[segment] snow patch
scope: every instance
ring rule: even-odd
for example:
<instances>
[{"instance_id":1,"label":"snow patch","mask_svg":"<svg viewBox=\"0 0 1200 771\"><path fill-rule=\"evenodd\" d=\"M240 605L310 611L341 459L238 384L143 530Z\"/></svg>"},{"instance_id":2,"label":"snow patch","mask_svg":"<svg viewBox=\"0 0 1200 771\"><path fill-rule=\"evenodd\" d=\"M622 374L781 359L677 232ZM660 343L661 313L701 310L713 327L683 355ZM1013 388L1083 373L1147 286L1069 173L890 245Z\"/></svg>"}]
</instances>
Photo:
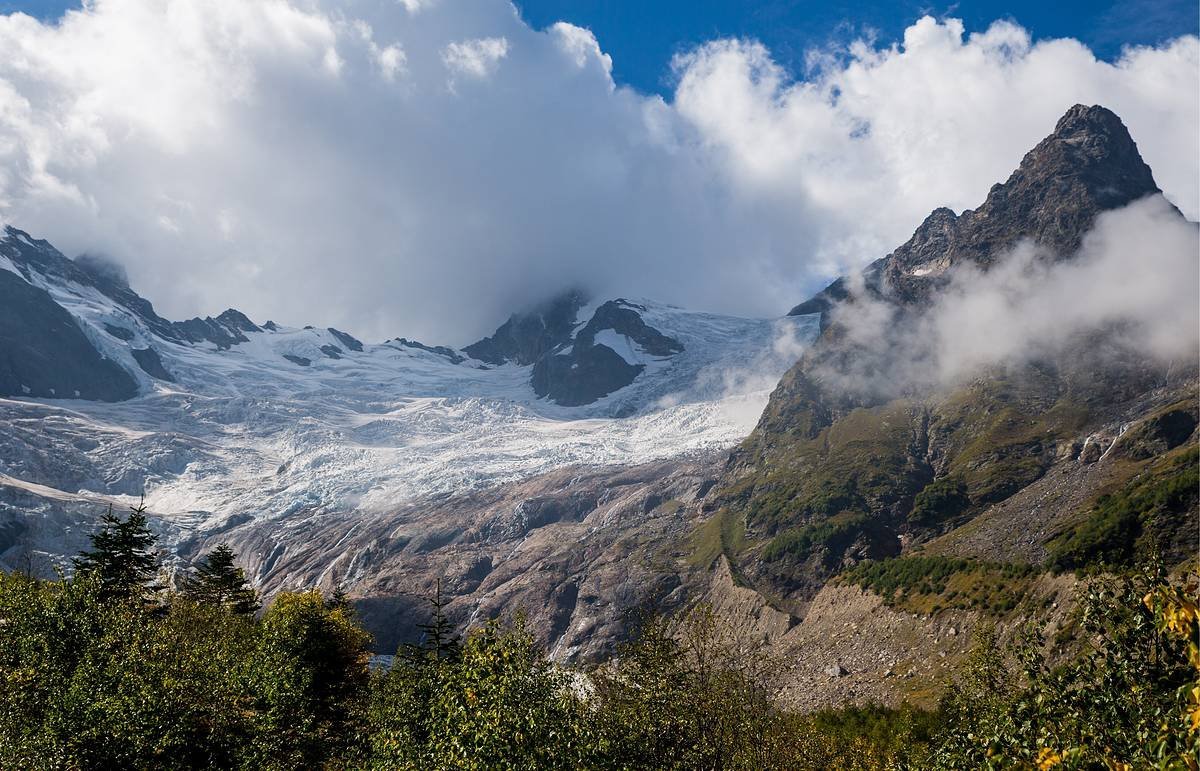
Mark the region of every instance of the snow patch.
<instances>
[{"instance_id":1,"label":"snow patch","mask_svg":"<svg viewBox=\"0 0 1200 771\"><path fill-rule=\"evenodd\" d=\"M594 334L594 342L599 345L603 345L614 351L628 364L637 366L645 364L651 357L637 343L627 336L619 333L612 329L604 329Z\"/></svg>"}]
</instances>

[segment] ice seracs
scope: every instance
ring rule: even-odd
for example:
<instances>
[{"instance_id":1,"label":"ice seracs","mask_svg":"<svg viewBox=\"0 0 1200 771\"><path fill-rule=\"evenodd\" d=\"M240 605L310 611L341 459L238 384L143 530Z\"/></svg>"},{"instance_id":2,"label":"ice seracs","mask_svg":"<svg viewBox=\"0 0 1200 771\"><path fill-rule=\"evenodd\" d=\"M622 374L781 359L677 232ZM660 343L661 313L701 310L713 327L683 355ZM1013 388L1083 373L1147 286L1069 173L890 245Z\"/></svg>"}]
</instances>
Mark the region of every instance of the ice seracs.
<instances>
[{"instance_id":1,"label":"ice seracs","mask_svg":"<svg viewBox=\"0 0 1200 771\"><path fill-rule=\"evenodd\" d=\"M647 300L587 302L577 292L510 320L491 337L461 351L397 337L380 344L363 343L341 330L256 323L238 310L186 323L168 322L126 286L79 268L45 243L9 230L0 244L9 280L44 293L101 359L130 377L130 398L112 403L58 398L73 391L28 393L14 387L0 400L0 562L12 568L24 553L38 552L49 560L73 552L79 532L110 500L121 506L143 493L168 544L250 519L277 519L282 527L332 511L383 510L408 502L520 479L570 465L628 464L732 446L750 431L778 376L795 360L795 350L774 345L782 336L807 341L817 332L815 318L747 319L691 312ZM610 356L621 375L581 400L556 398L534 387L538 361L561 358L594 366L598 356Z\"/></svg>"}]
</instances>

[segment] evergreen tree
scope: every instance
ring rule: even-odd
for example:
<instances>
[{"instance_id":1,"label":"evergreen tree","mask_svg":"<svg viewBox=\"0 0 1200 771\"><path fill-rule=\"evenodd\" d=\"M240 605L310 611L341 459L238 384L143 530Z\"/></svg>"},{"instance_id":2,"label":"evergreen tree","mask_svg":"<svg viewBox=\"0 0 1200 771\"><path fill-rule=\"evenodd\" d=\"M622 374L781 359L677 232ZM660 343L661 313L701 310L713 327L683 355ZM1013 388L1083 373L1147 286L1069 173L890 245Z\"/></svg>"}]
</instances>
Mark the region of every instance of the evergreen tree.
<instances>
[{"instance_id":1,"label":"evergreen tree","mask_svg":"<svg viewBox=\"0 0 1200 771\"><path fill-rule=\"evenodd\" d=\"M149 592L156 590L155 580L159 567L159 556L155 548L156 536L148 529L144 503L139 503L124 520L113 513L111 505L102 519L102 528L91 536L92 549L81 553L73 562L78 573L92 575L99 581L102 594L107 597L143 597Z\"/></svg>"},{"instance_id":2,"label":"evergreen tree","mask_svg":"<svg viewBox=\"0 0 1200 771\"><path fill-rule=\"evenodd\" d=\"M349 611L354 611L348 594L341 585L337 585L329 596L325 600L326 607L331 610L338 609Z\"/></svg>"},{"instance_id":3,"label":"evergreen tree","mask_svg":"<svg viewBox=\"0 0 1200 771\"><path fill-rule=\"evenodd\" d=\"M182 588L183 596L201 603L225 607L235 613L249 615L255 613L260 605L256 592L249 585L243 569L234 564L235 554L227 544L219 544L205 558L195 565L190 574L184 578Z\"/></svg>"},{"instance_id":4,"label":"evergreen tree","mask_svg":"<svg viewBox=\"0 0 1200 771\"><path fill-rule=\"evenodd\" d=\"M433 607L433 615L428 623L417 625L422 632L422 652L437 660L445 659L456 660L460 651L460 638L454 631L454 626L445 613L445 609L448 604L441 592L441 581L439 577L436 584L434 597L429 600Z\"/></svg>"}]
</instances>

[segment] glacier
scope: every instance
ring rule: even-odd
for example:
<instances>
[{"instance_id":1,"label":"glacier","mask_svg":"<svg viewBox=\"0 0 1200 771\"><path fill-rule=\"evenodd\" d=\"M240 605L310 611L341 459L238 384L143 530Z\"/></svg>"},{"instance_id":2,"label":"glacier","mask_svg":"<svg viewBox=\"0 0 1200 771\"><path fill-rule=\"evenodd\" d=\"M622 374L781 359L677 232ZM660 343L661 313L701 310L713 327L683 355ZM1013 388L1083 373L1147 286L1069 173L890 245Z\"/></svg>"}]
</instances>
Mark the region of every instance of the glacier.
<instances>
[{"instance_id":1,"label":"glacier","mask_svg":"<svg viewBox=\"0 0 1200 771\"><path fill-rule=\"evenodd\" d=\"M351 349L344 334L330 329L251 325L233 345L165 339L132 308L84 282L22 266L5 256L0 265L46 291L71 314L97 350L136 377L139 395L121 403L17 396L0 399L0 564L9 569L53 570L84 545L93 521L110 504L124 508L143 499L168 551L187 538L254 520L294 521L335 512L381 512L412 501L438 499L571 466L627 465L730 448L751 431L779 378L817 334L817 316L750 319L695 312L648 300L635 301L644 323L684 344L682 353L654 358L614 330L603 330L594 341L645 367L630 385L583 407L563 407L536 396L530 384L530 366L488 365L452 351L392 340ZM174 383L149 376L131 355L152 347ZM597 304L582 308L574 329L583 328Z\"/></svg>"}]
</instances>

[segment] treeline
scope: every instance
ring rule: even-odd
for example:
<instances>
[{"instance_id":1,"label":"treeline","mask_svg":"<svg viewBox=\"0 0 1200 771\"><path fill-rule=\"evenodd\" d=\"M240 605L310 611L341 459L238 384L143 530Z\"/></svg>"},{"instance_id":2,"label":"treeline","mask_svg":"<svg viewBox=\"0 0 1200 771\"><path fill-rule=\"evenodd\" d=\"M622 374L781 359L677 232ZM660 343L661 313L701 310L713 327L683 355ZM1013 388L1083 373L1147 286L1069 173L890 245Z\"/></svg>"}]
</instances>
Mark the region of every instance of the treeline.
<instances>
[{"instance_id":1,"label":"treeline","mask_svg":"<svg viewBox=\"0 0 1200 771\"><path fill-rule=\"evenodd\" d=\"M0 575L0 769L578 769L1193 768L1200 749L1200 691L1196 583L1172 584L1154 573L1095 581L1081 604L1080 632L1087 644L1075 659L1051 665L1036 637L1009 651L984 634L968 668L936 711L864 707L802 715L782 711L772 703L773 663L703 607L670 621L650 618L614 660L584 675L559 668L548 660L520 618L490 622L458 639L434 596L422 644L400 650L389 668L370 668L369 638L344 598L315 592L283 593L262 610L229 548L217 547L173 589L160 584L154 539L139 508L123 519L110 514L70 579L42 581L16 574Z\"/></svg>"}]
</instances>

